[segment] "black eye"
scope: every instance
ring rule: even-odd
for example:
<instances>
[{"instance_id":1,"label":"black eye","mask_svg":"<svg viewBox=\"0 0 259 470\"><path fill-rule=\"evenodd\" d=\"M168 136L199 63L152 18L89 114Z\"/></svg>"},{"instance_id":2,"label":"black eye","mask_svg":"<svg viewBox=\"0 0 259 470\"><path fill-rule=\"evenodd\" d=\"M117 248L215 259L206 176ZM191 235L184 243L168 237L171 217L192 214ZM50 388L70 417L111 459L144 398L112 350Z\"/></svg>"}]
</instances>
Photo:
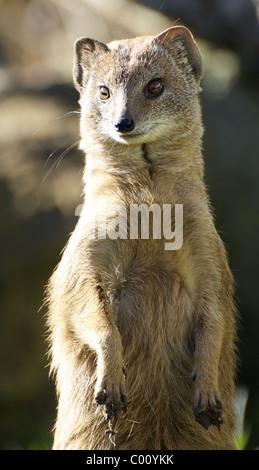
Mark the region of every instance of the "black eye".
<instances>
[{"instance_id":1,"label":"black eye","mask_svg":"<svg viewBox=\"0 0 259 470\"><path fill-rule=\"evenodd\" d=\"M159 78L157 78L152 80L148 83L147 88L148 95L154 97L158 96L162 94L164 90L164 86L163 81Z\"/></svg>"},{"instance_id":2,"label":"black eye","mask_svg":"<svg viewBox=\"0 0 259 470\"><path fill-rule=\"evenodd\" d=\"M104 86L100 86L99 89L99 96L101 100L101 101L105 101L109 99L110 97L110 92L108 88Z\"/></svg>"}]
</instances>

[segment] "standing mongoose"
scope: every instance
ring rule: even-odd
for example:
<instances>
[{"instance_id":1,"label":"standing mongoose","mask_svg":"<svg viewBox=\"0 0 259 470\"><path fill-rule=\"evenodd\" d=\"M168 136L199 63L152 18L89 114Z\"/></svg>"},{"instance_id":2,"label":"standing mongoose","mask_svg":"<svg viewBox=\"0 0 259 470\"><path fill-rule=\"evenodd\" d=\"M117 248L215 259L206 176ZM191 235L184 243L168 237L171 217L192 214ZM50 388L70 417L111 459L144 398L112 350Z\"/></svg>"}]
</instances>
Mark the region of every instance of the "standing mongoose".
<instances>
[{"instance_id":1,"label":"standing mongoose","mask_svg":"<svg viewBox=\"0 0 259 470\"><path fill-rule=\"evenodd\" d=\"M236 348L236 311L233 299L233 281L223 244L215 228L204 180L201 144L203 132L199 96L203 67L201 54L190 32L184 26L170 28L157 36L114 41L107 45L89 38L80 38L75 45L74 82L80 94L81 116L81 147L86 153L84 201L79 221L49 282L47 295L50 338L51 368L55 374L58 399L58 413L55 428L54 449L117 449L121 450L198 449L234 449L233 437L235 422L233 399L235 392ZM130 228L131 208L161 208L161 216L165 217L165 208L171 207L170 215L172 234L176 232L177 219L175 208L182 206L182 243L173 249L165 247L166 235L154 236L151 227L148 236L143 237L139 227ZM127 218L118 215L116 208L123 208ZM153 221L159 230L160 220L153 215Z\"/></svg>"}]
</instances>

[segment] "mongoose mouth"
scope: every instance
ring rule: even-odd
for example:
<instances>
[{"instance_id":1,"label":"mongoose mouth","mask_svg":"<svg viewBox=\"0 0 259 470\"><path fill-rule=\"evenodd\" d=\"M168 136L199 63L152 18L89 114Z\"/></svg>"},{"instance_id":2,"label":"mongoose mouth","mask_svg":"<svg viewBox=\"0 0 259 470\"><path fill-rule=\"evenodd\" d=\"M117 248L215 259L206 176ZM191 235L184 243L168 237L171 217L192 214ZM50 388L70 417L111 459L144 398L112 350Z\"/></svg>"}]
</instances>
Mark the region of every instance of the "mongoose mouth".
<instances>
[{"instance_id":1,"label":"mongoose mouth","mask_svg":"<svg viewBox=\"0 0 259 470\"><path fill-rule=\"evenodd\" d=\"M132 134L134 133L128 134L124 134L118 133L117 135L117 139L115 139L120 141L118 142L124 142L126 143L136 141L139 143L140 139L143 139L144 135L143 133L138 133Z\"/></svg>"},{"instance_id":2,"label":"mongoose mouth","mask_svg":"<svg viewBox=\"0 0 259 470\"><path fill-rule=\"evenodd\" d=\"M144 135L145 134L139 133L135 134L129 134L131 135L127 134L126 135L124 134L120 134L120 138L121 137L125 139L132 139L140 137Z\"/></svg>"}]
</instances>

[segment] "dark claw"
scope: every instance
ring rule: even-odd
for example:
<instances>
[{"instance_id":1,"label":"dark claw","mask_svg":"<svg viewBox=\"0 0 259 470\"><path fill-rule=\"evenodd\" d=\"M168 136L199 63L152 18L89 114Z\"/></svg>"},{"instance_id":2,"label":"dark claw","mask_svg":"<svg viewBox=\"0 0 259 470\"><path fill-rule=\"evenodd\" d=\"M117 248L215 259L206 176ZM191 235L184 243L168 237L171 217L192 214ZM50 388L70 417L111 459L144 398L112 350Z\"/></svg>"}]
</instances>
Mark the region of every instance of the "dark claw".
<instances>
[{"instance_id":1,"label":"dark claw","mask_svg":"<svg viewBox=\"0 0 259 470\"><path fill-rule=\"evenodd\" d=\"M104 403L106 399L106 395L105 391L103 391L99 392L96 396L95 399L97 403L97 407L99 405L105 404Z\"/></svg>"},{"instance_id":2,"label":"dark claw","mask_svg":"<svg viewBox=\"0 0 259 470\"><path fill-rule=\"evenodd\" d=\"M107 421L110 421L112 417L112 404L110 403L106 403L105 408L106 406L105 412L106 410L106 417Z\"/></svg>"},{"instance_id":3,"label":"dark claw","mask_svg":"<svg viewBox=\"0 0 259 470\"><path fill-rule=\"evenodd\" d=\"M110 421L114 418L116 420L118 413L121 408L121 406L119 403L115 402L110 402L105 404L106 411L106 417L108 421Z\"/></svg>"}]
</instances>

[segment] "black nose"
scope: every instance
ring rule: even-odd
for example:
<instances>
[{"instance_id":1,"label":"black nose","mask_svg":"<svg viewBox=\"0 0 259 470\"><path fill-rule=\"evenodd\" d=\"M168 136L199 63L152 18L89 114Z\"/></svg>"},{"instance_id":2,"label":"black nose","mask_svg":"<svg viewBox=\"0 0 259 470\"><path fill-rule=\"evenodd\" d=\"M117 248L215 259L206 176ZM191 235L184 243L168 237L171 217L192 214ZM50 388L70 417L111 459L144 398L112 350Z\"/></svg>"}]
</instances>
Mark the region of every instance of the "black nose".
<instances>
[{"instance_id":1,"label":"black nose","mask_svg":"<svg viewBox=\"0 0 259 470\"><path fill-rule=\"evenodd\" d=\"M125 118L123 119L122 119L115 124L115 128L117 132L125 133L130 132L135 128L135 124L133 119L131 118Z\"/></svg>"}]
</instances>

